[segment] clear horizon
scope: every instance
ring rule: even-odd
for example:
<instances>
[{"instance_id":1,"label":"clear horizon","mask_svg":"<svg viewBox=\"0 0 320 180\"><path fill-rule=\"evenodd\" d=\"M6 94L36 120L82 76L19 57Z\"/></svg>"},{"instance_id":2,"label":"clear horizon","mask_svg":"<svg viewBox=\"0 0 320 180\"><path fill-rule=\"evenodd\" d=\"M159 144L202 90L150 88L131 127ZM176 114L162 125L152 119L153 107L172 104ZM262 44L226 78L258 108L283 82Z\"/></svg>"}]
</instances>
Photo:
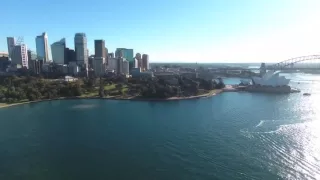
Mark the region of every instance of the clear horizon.
<instances>
[{"instance_id":1,"label":"clear horizon","mask_svg":"<svg viewBox=\"0 0 320 180\"><path fill-rule=\"evenodd\" d=\"M38 0L23 1L19 0L3 1L2 14L10 14L9 18L2 19L3 28L0 29L0 52L7 52L7 46L6 37L24 37L24 42L30 49L35 51L35 37L43 32L47 32L50 45L62 38L66 38L68 48L74 48L73 41L75 33L80 32L86 33L88 41L88 48L91 55L94 51L94 39L104 39L109 52L114 52L116 48L124 47L134 49L134 53L147 53L150 57L150 62L157 63L166 63L170 62L183 63L238 63L243 62L247 63L278 62L295 57L316 54L320 54L320 22L318 18L320 14L317 9L320 5L320 1L314 0L309 0L305 2L298 0L269 1L255 0L238 1L234 0L215 1L203 0L201 2L177 0L171 1L167 0L150 2L145 0L127 1L122 2L98 0L88 3L82 0L74 1L51 0L47 2L47 6L40 6L43 2Z\"/></svg>"}]
</instances>

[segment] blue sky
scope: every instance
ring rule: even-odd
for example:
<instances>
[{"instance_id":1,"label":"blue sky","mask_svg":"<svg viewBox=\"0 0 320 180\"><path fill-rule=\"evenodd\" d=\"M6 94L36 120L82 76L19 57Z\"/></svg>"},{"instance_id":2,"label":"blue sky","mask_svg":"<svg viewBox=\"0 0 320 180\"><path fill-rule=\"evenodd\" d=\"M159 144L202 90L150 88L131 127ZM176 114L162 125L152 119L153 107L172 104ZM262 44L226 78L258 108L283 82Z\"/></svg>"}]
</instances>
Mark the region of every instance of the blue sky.
<instances>
[{"instance_id":1,"label":"blue sky","mask_svg":"<svg viewBox=\"0 0 320 180\"><path fill-rule=\"evenodd\" d=\"M7 51L6 36L23 36L25 42L31 50L35 50L35 37L45 31L48 35L50 44L64 37L66 38L68 47L74 48L73 37L76 32L83 32L87 35L90 54L94 52L94 39L105 39L108 50L113 51L118 47L133 48L135 52L145 53L149 54L151 62L271 62L275 62L298 56L320 54L320 13L318 9L320 5L320 0L213 0L121 0L93 0L89 1L83 0L6 0L1 2L2 12L0 35L0 51Z\"/></svg>"}]
</instances>

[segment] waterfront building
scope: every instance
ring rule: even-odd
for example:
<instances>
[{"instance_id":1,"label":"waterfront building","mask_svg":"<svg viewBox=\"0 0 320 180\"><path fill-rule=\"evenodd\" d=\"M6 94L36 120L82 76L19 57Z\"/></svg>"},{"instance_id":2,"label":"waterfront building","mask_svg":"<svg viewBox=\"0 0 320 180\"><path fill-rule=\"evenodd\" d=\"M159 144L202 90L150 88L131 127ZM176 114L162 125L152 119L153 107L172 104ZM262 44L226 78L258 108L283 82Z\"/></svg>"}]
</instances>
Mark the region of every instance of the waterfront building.
<instances>
[{"instance_id":1,"label":"waterfront building","mask_svg":"<svg viewBox=\"0 0 320 180\"><path fill-rule=\"evenodd\" d=\"M149 70L149 58L148 54L143 54L142 57L142 67L143 71L145 71Z\"/></svg>"},{"instance_id":2,"label":"waterfront building","mask_svg":"<svg viewBox=\"0 0 320 180\"><path fill-rule=\"evenodd\" d=\"M24 67L28 68L29 64L28 63L28 59L27 46L24 44L20 44L22 45L17 45L14 47L14 51L13 51L11 63L14 65L22 65L20 66Z\"/></svg>"},{"instance_id":3,"label":"waterfront building","mask_svg":"<svg viewBox=\"0 0 320 180\"><path fill-rule=\"evenodd\" d=\"M87 39L85 33L77 33L75 34L74 43L75 43L74 48L75 46L76 60L77 64L87 69L88 65L88 55L89 53L87 47Z\"/></svg>"},{"instance_id":4,"label":"waterfront building","mask_svg":"<svg viewBox=\"0 0 320 180\"><path fill-rule=\"evenodd\" d=\"M130 74L129 73L129 61L125 60L123 62L123 72L122 73L126 75Z\"/></svg>"},{"instance_id":5,"label":"waterfront building","mask_svg":"<svg viewBox=\"0 0 320 180\"><path fill-rule=\"evenodd\" d=\"M287 86L289 84L290 80L291 79L287 79L283 76L279 76L280 72L281 71L268 71L265 75L260 78L261 77L253 77L252 80L253 85L268 86L276 87L279 86Z\"/></svg>"},{"instance_id":6,"label":"waterfront building","mask_svg":"<svg viewBox=\"0 0 320 180\"><path fill-rule=\"evenodd\" d=\"M8 56L11 61L13 51L16 44L15 39L14 37L7 37L7 41L8 51Z\"/></svg>"},{"instance_id":7,"label":"waterfront building","mask_svg":"<svg viewBox=\"0 0 320 180\"><path fill-rule=\"evenodd\" d=\"M64 38L59 41L55 42L51 45L51 49L52 53L53 62L57 64L65 64L66 60L66 43L65 38Z\"/></svg>"},{"instance_id":8,"label":"waterfront building","mask_svg":"<svg viewBox=\"0 0 320 180\"><path fill-rule=\"evenodd\" d=\"M48 36L46 32L43 32L45 33L41 33L43 34L36 37L36 48L37 56L39 60L43 60L45 64L46 63L49 62L49 53L48 40Z\"/></svg>"}]
</instances>

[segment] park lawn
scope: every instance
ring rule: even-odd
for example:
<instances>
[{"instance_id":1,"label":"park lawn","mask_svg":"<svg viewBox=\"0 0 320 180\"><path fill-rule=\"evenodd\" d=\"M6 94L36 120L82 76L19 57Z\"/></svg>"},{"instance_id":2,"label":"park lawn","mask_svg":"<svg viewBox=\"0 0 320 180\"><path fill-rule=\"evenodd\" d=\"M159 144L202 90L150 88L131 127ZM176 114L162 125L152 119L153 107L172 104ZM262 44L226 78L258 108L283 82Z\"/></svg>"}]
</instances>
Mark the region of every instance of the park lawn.
<instances>
[{"instance_id":1,"label":"park lawn","mask_svg":"<svg viewBox=\"0 0 320 180\"><path fill-rule=\"evenodd\" d=\"M106 85L104 86L104 90L108 90L109 91L115 89L116 84L115 86L115 84L110 84L112 85Z\"/></svg>"},{"instance_id":2,"label":"park lawn","mask_svg":"<svg viewBox=\"0 0 320 180\"><path fill-rule=\"evenodd\" d=\"M98 92L87 92L85 93L80 96L81 97L91 97L98 96Z\"/></svg>"},{"instance_id":3,"label":"park lawn","mask_svg":"<svg viewBox=\"0 0 320 180\"><path fill-rule=\"evenodd\" d=\"M127 93L129 89L126 85L125 87L123 87L121 91L124 93Z\"/></svg>"}]
</instances>

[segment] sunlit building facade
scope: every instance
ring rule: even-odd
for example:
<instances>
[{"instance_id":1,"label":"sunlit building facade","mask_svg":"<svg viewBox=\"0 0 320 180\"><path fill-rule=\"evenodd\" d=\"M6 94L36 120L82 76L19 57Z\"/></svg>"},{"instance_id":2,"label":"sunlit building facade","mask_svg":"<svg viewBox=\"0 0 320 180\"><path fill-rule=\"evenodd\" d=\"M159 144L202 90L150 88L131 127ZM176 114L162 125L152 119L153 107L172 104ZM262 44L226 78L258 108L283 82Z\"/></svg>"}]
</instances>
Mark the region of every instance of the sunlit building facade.
<instances>
[{"instance_id":1,"label":"sunlit building facade","mask_svg":"<svg viewBox=\"0 0 320 180\"><path fill-rule=\"evenodd\" d=\"M64 37L63 39L60 39L62 40L56 42L51 45L52 57L54 63L59 64L65 64L66 54L66 41Z\"/></svg>"},{"instance_id":2,"label":"sunlit building facade","mask_svg":"<svg viewBox=\"0 0 320 180\"><path fill-rule=\"evenodd\" d=\"M88 54L87 43L87 39L85 33L76 33L75 36L74 41L75 45L76 60L77 64L84 67L84 65L87 69L88 65Z\"/></svg>"},{"instance_id":3,"label":"sunlit building facade","mask_svg":"<svg viewBox=\"0 0 320 180\"><path fill-rule=\"evenodd\" d=\"M7 41L8 51L8 56L10 60L12 58L12 54L15 46L16 45L15 38L13 37L7 37Z\"/></svg>"},{"instance_id":4,"label":"sunlit building facade","mask_svg":"<svg viewBox=\"0 0 320 180\"><path fill-rule=\"evenodd\" d=\"M142 67L140 67L144 70L142 71L145 71L149 70L149 55L147 54L143 54L142 57Z\"/></svg>"},{"instance_id":5,"label":"sunlit building facade","mask_svg":"<svg viewBox=\"0 0 320 180\"><path fill-rule=\"evenodd\" d=\"M43 60L45 64L46 63L49 62L49 52L48 41L48 37L46 33L45 32L41 35L36 37L36 48L37 56L39 60Z\"/></svg>"}]
</instances>

